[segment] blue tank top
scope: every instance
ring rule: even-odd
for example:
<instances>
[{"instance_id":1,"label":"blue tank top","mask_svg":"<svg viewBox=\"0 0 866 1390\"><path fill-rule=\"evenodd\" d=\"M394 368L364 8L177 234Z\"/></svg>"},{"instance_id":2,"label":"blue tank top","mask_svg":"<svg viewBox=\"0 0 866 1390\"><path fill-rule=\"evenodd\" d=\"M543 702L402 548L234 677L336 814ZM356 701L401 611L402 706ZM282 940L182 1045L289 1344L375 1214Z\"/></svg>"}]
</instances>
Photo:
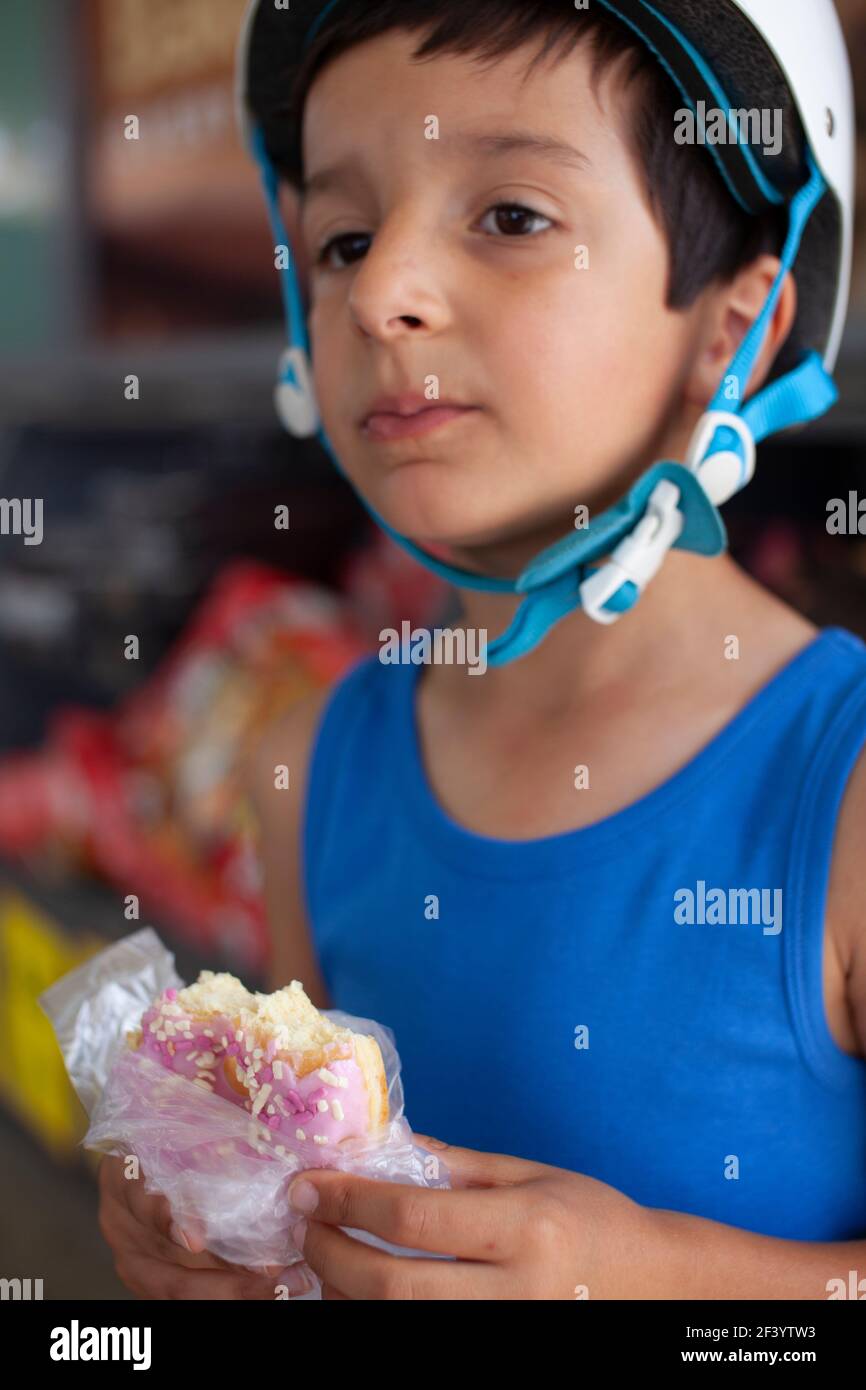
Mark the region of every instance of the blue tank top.
<instances>
[{"instance_id":1,"label":"blue tank top","mask_svg":"<svg viewBox=\"0 0 866 1390\"><path fill-rule=\"evenodd\" d=\"M302 833L304 894L313 943L334 1007L386 1023L396 1035L410 1125L453 1144L514 1155L586 1174L616 1187L643 1205L688 1212L777 1237L837 1242L866 1234L866 1061L843 1053L828 1030L822 992L823 922L834 829L845 783L866 740L866 644L842 628L827 628L785 665L691 761L641 800L589 826L531 841L504 841L470 832L448 817L429 786L417 736L415 693L421 666L380 664L377 653L360 661L329 691L312 746Z\"/></svg>"}]
</instances>

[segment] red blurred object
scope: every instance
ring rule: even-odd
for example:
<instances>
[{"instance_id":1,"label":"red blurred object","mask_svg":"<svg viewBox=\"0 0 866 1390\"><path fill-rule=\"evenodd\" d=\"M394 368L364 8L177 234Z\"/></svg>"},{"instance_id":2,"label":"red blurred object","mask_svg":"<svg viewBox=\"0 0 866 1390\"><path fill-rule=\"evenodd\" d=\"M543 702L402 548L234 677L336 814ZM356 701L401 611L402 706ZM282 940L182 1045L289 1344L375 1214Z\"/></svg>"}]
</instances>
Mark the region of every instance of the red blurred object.
<instances>
[{"instance_id":1,"label":"red blurred object","mask_svg":"<svg viewBox=\"0 0 866 1390\"><path fill-rule=\"evenodd\" d=\"M262 729L307 693L330 684L370 650L346 612L346 602L306 582L259 565L243 562L224 570L155 676L108 714L69 707L53 715L44 748L0 760L0 852L28 859L59 859L64 866L97 872L127 897L132 895L199 946L215 948L247 968L262 968L267 961L268 941L253 823L238 776L246 753Z\"/></svg>"},{"instance_id":2,"label":"red blurred object","mask_svg":"<svg viewBox=\"0 0 866 1390\"><path fill-rule=\"evenodd\" d=\"M748 559L749 569L760 582L778 592L789 592L802 571L804 560L804 544L795 522L779 519L765 525L753 546Z\"/></svg>"}]
</instances>

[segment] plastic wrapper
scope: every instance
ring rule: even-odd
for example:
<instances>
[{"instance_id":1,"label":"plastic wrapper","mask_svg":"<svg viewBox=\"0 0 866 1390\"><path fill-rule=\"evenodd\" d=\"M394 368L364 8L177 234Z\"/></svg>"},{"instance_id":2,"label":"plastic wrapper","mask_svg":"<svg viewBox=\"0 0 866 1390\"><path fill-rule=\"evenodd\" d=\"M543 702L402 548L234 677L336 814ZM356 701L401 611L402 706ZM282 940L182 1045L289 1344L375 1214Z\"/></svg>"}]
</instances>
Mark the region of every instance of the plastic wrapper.
<instances>
[{"instance_id":1,"label":"plastic wrapper","mask_svg":"<svg viewBox=\"0 0 866 1390\"><path fill-rule=\"evenodd\" d=\"M288 1189L296 1174L305 1169L335 1168L365 1177L435 1188L451 1186L442 1160L415 1144L405 1113L399 1059L392 1031L383 1025L336 1010L322 1011L335 1023L374 1036L381 1050L388 1084L389 1122L373 1141L358 1139L325 1156L321 1147L297 1142L282 1157L265 1138L266 1128L244 1108L210 1092L127 1046L125 1033L139 1025L143 1013L164 989L184 987L171 955L151 928L145 928L109 947L55 983L39 1000L52 1023L72 1082L91 1120L82 1145L99 1153L137 1157L146 1192L167 1196L176 1224L199 1233L207 1249L231 1263L255 1270L301 1263L303 1257L291 1241L291 1229L298 1216L289 1206ZM437 1256L392 1245L367 1232L342 1227L351 1236L397 1255ZM316 1275L313 1297L321 1296Z\"/></svg>"}]
</instances>

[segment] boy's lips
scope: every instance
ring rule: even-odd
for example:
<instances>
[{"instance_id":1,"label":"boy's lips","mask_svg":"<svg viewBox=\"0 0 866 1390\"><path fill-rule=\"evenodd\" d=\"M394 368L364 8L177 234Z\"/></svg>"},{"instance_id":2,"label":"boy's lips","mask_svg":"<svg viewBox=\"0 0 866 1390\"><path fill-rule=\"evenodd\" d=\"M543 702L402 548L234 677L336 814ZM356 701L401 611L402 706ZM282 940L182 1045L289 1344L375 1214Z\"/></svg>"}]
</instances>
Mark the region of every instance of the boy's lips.
<instances>
[{"instance_id":1,"label":"boy's lips","mask_svg":"<svg viewBox=\"0 0 866 1390\"><path fill-rule=\"evenodd\" d=\"M382 442L425 434L451 421L474 411L477 407L450 400L432 402L416 393L408 393L401 396L381 397L374 402L366 416L360 423L361 432L368 438L377 442Z\"/></svg>"},{"instance_id":2,"label":"boy's lips","mask_svg":"<svg viewBox=\"0 0 866 1390\"><path fill-rule=\"evenodd\" d=\"M403 415L395 413L375 413L369 416L362 427L362 432L371 440L381 442L426 434L453 420L474 412L478 407L448 406L436 404L410 415Z\"/></svg>"}]
</instances>

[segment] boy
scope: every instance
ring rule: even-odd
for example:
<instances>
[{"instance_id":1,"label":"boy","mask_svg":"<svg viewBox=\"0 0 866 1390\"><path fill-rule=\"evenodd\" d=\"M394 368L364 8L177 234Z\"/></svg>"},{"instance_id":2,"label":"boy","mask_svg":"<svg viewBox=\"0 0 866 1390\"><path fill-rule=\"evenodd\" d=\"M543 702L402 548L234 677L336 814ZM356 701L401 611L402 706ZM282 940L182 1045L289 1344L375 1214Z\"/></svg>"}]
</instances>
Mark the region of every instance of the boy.
<instances>
[{"instance_id":1,"label":"boy","mask_svg":"<svg viewBox=\"0 0 866 1390\"><path fill-rule=\"evenodd\" d=\"M866 647L839 628L821 632L750 579L723 553L672 548L651 583L623 557L624 603L639 609L616 624L563 602L516 627L516 595L470 579L517 575L570 528L577 507L602 516L656 460L681 460L784 267L784 211L743 212L704 150L674 141L681 95L616 6L424 3L316 6L315 64L303 93L303 198L282 194L307 300L316 400L335 456L372 511L399 536L463 567L461 627L495 633L495 661L479 681L460 665L387 667L374 657L267 733L251 769L274 936L272 987L299 977L315 1003L381 1019L395 1030L411 1123L438 1136L455 1190L430 1192L315 1173L303 1249L328 1298L820 1298L866 1260L866 953L857 906L866 882L857 845L866 804ZM111 1160L103 1162L103 1227L126 1283L151 1297L273 1297L273 1282L232 1271L192 1241L172 1246L164 1203L127 1190ZM742 395L749 398L811 345L795 274L782 276ZM455 1260L399 1259L349 1239L343 1225ZM304 374L296 370L286 408L294 417ZM275 791L274 769L289 766L290 791ZM272 123L283 108L277 62ZM280 172L299 177L288 148Z\"/></svg>"}]
</instances>

